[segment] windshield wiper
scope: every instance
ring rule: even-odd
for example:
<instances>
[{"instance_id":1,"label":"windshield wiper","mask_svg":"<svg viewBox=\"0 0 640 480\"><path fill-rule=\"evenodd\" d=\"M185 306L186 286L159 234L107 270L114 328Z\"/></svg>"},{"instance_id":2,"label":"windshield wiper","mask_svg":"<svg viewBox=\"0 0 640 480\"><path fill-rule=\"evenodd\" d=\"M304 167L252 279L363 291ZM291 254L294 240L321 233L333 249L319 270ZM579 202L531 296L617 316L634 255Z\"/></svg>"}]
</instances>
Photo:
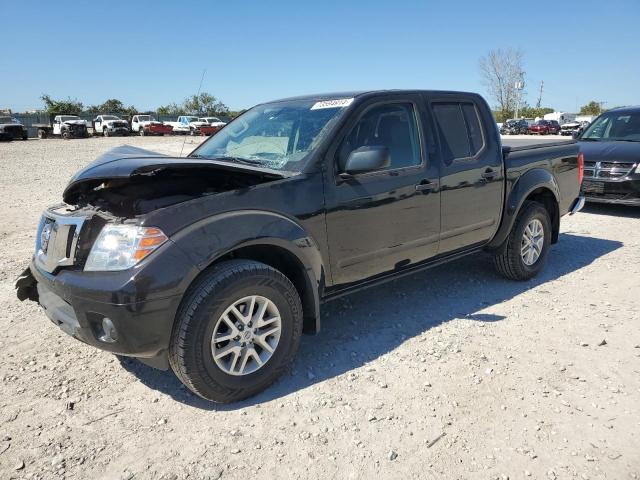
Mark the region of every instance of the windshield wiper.
<instances>
[{"instance_id":1,"label":"windshield wiper","mask_svg":"<svg viewBox=\"0 0 640 480\"><path fill-rule=\"evenodd\" d=\"M584 141L592 141L596 142L601 141L601 139L593 138L580 138L577 140Z\"/></svg>"},{"instance_id":2,"label":"windshield wiper","mask_svg":"<svg viewBox=\"0 0 640 480\"><path fill-rule=\"evenodd\" d=\"M216 161L218 159L234 161L235 162L244 164L251 165L263 166L263 163L257 160L243 158L241 157L226 156L224 157L215 157Z\"/></svg>"}]
</instances>

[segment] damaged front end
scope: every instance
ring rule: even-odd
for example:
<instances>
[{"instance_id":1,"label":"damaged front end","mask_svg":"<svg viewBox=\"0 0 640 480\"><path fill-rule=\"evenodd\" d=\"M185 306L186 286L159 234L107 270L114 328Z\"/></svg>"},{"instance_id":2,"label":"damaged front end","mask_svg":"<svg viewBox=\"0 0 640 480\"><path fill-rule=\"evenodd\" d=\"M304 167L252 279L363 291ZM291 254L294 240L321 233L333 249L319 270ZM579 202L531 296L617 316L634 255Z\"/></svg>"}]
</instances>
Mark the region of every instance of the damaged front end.
<instances>
[{"instance_id":1,"label":"damaged front end","mask_svg":"<svg viewBox=\"0 0 640 480\"><path fill-rule=\"evenodd\" d=\"M41 218L36 237L36 245L32 266L49 275L56 275L59 271L67 269L82 271L95 243L106 225L139 225L146 214L173 205L206 196L232 191L240 191L258 184L283 178L288 174L264 169L204 159L170 157L134 147L124 146L107 152L74 176L63 193L64 203L47 208ZM30 299L38 301L38 294L33 277L28 268L16 281L17 295L20 300Z\"/></svg>"},{"instance_id":2,"label":"damaged front end","mask_svg":"<svg viewBox=\"0 0 640 480\"><path fill-rule=\"evenodd\" d=\"M131 217L145 214L158 209L200 197L249 187L288 176L287 172L278 172L268 169L197 158L182 158L170 157L134 147L123 146L106 153L73 177L64 192L63 199L65 203L82 206L91 206L118 216Z\"/></svg>"},{"instance_id":3,"label":"damaged front end","mask_svg":"<svg viewBox=\"0 0 640 480\"><path fill-rule=\"evenodd\" d=\"M166 352L174 318L184 293L198 271L188 255L171 240L172 231L163 232L164 225L144 225L148 214L169 206L206 196L232 191L238 194L253 186L282 178L287 175L263 169L203 159L168 157L132 147L121 147L105 154L73 177L63 194L64 203L47 208L41 218L36 237L35 252L29 268L20 275L15 284L19 300L33 300L40 304L49 318L61 329L76 339L114 353L137 357L154 366L166 367Z\"/></svg>"}]
</instances>

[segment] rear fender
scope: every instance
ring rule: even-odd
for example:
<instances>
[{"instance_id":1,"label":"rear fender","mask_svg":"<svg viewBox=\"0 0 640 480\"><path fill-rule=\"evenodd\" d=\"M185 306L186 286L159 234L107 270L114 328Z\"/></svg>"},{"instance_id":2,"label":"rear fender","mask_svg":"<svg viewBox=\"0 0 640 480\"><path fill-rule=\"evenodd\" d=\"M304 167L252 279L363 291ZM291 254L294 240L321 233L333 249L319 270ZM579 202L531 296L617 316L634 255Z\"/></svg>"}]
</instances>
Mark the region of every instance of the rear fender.
<instances>
[{"instance_id":1,"label":"rear fender","mask_svg":"<svg viewBox=\"0 0 640 480\"><path fill-rule=\"evenodd\" d=\"M537 189L542 188L549 190L553 195L556 203L559 203L559 188L555 179L551 173L547 170L542 168L535 168L526 172L516 180L511 189L507 198L502 220L498 231L487 247L490 249L498 248L505 240L513 227L518 214L528 196Z\"/></svg>"}]
</instances>

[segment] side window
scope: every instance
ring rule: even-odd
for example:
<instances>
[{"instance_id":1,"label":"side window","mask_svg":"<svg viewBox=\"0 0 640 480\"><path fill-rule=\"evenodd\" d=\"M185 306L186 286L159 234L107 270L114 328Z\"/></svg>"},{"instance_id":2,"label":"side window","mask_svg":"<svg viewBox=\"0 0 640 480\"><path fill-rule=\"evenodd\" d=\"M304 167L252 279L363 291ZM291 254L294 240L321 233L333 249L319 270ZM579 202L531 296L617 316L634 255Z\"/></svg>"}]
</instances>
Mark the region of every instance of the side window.
<instances>
[{"instance_id":1,"label":"side window","mask_svg":"<svg viewBox=\"0 0 640 480\"><path fill-rule=\"evenodd\" d=\"M445 102L433 104L433 110L440 137L443 159L446 163L450 163L457 159L473 157L482 149L484 143L477 108L471 103Z\"/></svg>"},{"instance_id":2,"label":"side window","mask_svg":"<svg viewBox=\"0 0 640 480\"><path fill-rule=\"evenodd\" d=\"M388 148L390 156L390 165L387 169L397 169L421 164L420 148L417 124L413 103L393 103L376 106L366 111L343 141L338 153L340 170L344 169L349 155L352 151L364 146L383 146Z\"/></svg>"},{"instance_id":3,"label":"side window","mask_svg":"<svg viewBox=\"0 0 640 480\"><path fill-rule=\"evenodd\" d=\"M484 145L484 142L477 108L472 103L463 103L462 108L467 126L471 150L471 155L474 156L481 150Z\"/></svg>"}]
</instances>

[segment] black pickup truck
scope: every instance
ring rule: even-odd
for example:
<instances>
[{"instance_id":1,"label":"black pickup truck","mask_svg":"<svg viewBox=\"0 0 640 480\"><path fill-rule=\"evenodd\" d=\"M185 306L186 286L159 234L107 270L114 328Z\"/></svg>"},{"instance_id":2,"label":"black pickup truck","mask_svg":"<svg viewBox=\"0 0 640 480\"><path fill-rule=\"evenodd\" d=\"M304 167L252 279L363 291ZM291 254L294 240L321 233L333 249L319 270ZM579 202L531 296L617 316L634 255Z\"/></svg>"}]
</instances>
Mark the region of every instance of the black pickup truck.
<instances>
[{"instance_id":1,"label":"black pickup truck","mask_svg":"<svg viewBox=\"0 0 640 480\"><path fill-rule=\"evenodd\" d=\"M73 177L62 195L65 203L46 209L39 224L35 252L30 266L16 282L18 298L37 300L54 323L77 339L112 353L137 357L156 368L171 368L185 385L205 399L227 403L262 391L280 375L294 357L302 331L319 331L321 303L349 292L483 250L492 252L498 272L513 280L527 280L541 271L552 244L558 241L560 216L580 210L583 203L579 190L583 165L575 142L525 148L503 148L488 104L477 94L436 91L375 91L294 98L258 105L240 116L184 158L169 157L125 146L103 155Z\"/></svg>"}]
</instances>

